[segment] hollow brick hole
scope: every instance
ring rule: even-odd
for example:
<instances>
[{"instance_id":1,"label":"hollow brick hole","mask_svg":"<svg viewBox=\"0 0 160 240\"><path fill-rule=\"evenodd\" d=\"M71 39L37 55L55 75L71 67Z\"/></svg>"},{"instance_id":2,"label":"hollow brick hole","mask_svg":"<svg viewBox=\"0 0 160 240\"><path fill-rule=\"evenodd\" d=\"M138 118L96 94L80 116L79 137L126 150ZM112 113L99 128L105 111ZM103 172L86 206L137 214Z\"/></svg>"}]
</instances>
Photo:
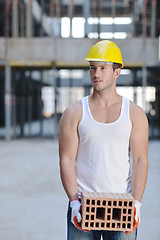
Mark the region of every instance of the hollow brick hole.
<instances>
[{"instance_id":1,"label":"hollow brick hole","mask_svg":"<svg viewBox=\"0 0 160 240\"><path fill-rule=\"evenodd\" d=\"M85 227L88 227L88 222L85 222Z\"/></svg>"},{"instance_id":2,"label":"hollow brick hole","mask_svg":"<svg viewBox=\"0 0 160 240\"><path fill-rule=\"evenodd\" d=\"M117 223L117 228L120 228L121 224L120 226L120 223Z\"/></svg>"},{"instance_id":3,"label":"hollow brick hole","mask_svg":"<svg viewBox=\"0 0 160 240\"><path fill-rule=\"evenodd\" d=\"M92 205L95 205L95 200L92 200Z\"/></svg>"},{"instance_id":4,"label":"hollow brick hole","mask_svg":"<svg viewBox=\"0 0 160 240\"><path fill-rule=\"evenodd\" d=\"M88 198L86 201L87 205L91 204L90 203L90 200Z\"/></svg>"},{"instance_id":5,"label":"hollow brick hole","mask_svg":"<svg viewBox=\"0 0 160 240\"><path fill-rule=\"evenodd\" d=\"M104 220L105 218L105 208L101 207L97 207L96 212L96 219Z\"/></svg>"},{"instance_id":6,"label":"hollow brick hole","mask_svg":"<svg viewBox=\"0 0 160 240\"><path fill-rule=\"evenodd\" d=\"M117 208L113 208L112 218L113 220L117 220L120 221L121 219L121 209Z\"/></svg>"},{"instance_id":7,"label":"hollow brick hole","mask_svg":"<svg viewBox=\"0 0 160 240\"><path fill-rule=\"evenodd\" d=\"M108 228L110 228L110 223L107 223L106 226Z\"/></svg>"},{"instance_id":8,"label":"hollow brick hole","mask_svg":"<svg viewBox=\"0 0 160 240\"><path fill-rule=\"evenodd\" d=\"M131 228L131 224L129 223L128 222L127 227L130 229Z\"/></svg>"},{"instance_id":9,"label":"hollow brick hole","mask_svg":"<svg viewBox=\"0 0 160 240\"><path fill-rule=\"evenodd\" d=\"M90 227L94 227L94 223L92 221L90 224Z\"/></svg>"},{"instance_id":10,"label":"hollow brick hole","mask_svg":"<svg viewBox=\"0 0 160 240\"><path fill-rule=\"evenodd\" d=\"M86 220L89 220L89 215L86 215Z\"/></svg>"}]
</instances>

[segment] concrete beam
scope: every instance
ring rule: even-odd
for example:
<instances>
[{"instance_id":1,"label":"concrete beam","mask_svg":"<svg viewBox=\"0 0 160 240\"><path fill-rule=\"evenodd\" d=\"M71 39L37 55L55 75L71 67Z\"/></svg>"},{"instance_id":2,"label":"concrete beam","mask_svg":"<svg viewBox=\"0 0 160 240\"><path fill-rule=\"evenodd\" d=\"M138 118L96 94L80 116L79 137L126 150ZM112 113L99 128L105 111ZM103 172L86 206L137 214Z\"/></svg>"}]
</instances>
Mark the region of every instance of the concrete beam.
<instances>
[{"instance_id":1,"label":"concrete beam","mask_svg":"<svg viewBox=\"0 0 160 240\"><path fill-rule=\"evenodd\" d=\"M97 39L75 39L49 38L45 37L43 38L33 38L29 39L25 38L10 38L8 39L0 38L0 60L6 60L11 63L12 66L16 65L17 66L32 66L36 65L43 67L43 63L47 63L51 66L60 67L83 68L88 66L88 63L84 61L84 59L89 51L90 47L98 41ZM140 67L145 65L148 66L155 66L159 65L158 52L158 38L147 38L145 44L145 50L144 47L144 42L143 38L130 38L132 39L118 40L113 40L120 48L122 52L124 63L126 67Z\"/></svg>"}]
</instances>

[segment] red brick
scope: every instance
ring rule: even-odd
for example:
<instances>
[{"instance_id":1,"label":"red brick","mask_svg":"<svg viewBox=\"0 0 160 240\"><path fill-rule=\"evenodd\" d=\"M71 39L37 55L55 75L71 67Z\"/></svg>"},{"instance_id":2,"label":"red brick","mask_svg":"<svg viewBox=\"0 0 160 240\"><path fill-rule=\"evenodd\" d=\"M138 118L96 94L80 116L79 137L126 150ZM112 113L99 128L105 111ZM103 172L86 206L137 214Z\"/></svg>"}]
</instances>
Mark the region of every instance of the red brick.
<instances>
[{"instance_id":1,"label":"red brick","mask_svg":"<svg viewBox=\"0 0 160 240\"><path fill-rule=\"evenodd\" d=\"M126 194L116 193L106 193L86 192L82 192L82 229L93 230L101 230L124 231L132 231L133 229L134 206L134 199L131 194L125 193Z\"/></svg>"}]
</instances>

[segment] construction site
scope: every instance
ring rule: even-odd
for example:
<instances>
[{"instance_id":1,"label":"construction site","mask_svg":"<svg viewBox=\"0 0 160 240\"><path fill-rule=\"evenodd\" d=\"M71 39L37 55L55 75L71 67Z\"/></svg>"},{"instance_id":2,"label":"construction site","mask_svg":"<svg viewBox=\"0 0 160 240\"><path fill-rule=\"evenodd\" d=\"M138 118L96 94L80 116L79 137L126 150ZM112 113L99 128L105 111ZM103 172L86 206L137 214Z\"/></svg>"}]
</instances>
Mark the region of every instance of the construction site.
<instances>
[{"instance_id":1,"label":"construction site","mask_svg":"<svg viewBox=\"0 0 160 240\"><path fill-rule=\"evenodd\" d=\"M160 1L156 0L0 0L0 7L0 144L1 148L0 159L0 182L1 194L0 201L1 205L0 216L0 239L7 240L62 240L66 239L66 214L68 201L60 182L58 149L59 121L65 109L71 104L92 93L92 86L89 74L89 64L84 60L89 50L97 41L106 39L115 42L121 50L123 58L124 65L117 80L117 92L121 95L125 96L138 105L145 111L149 124L149 177L142 205L141 224L139 228L138 240L158 240L160 235L158 224L160 220L159 200L160 194L160 163L159 159L160 153Z\"/></svg>"},{"instance_id":2,"label":"construction site","mask_svg":"<svg viewBox=\"0 0 160 240\"><path fill-rule=\"evenodd\" d=\"M66 107L73 102L90 93L91 89L91 84L89 79L88 64L84 59L90 47L100 39L114 40L118 45L122 52L124 63L124 67L117 82L119 92L127 96L145 110L150 123L150 138L160 138L160 116L159 93L160 91L159 44L160 22L159 1L148 1L116 0L100 1L64 0L60 1L56 0L38 1L34 0L4 1L2 0L0 4L0 11L1 15L0 22L1 26L0 31L0 121L0 138L8 139L39 136L53 137L58 134L57 129L60 116Z\"/></svg>"}]
</instances>

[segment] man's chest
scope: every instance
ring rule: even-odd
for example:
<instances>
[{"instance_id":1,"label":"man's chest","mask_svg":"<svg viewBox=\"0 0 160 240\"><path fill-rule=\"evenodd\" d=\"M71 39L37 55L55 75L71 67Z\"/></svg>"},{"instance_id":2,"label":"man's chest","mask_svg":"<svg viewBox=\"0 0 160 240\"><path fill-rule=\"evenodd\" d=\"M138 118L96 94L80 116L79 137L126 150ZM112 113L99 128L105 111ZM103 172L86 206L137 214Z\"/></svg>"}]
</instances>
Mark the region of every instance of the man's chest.
<instances>
[{"instance_id":1,"label":"man's chest","mask_svg":"<svg viewBox=\"0 0 160 240\"><path fill-rule=\"evenodd\" d=\"M94 119L95 120L99 122L106 123L111 123L116 121L120 117L121 111L121 104L116 104L110 107L105 107L101 108L103 107L94 106L90 106L90 109L92 116Z\"/></svg>"}]
</instances>

